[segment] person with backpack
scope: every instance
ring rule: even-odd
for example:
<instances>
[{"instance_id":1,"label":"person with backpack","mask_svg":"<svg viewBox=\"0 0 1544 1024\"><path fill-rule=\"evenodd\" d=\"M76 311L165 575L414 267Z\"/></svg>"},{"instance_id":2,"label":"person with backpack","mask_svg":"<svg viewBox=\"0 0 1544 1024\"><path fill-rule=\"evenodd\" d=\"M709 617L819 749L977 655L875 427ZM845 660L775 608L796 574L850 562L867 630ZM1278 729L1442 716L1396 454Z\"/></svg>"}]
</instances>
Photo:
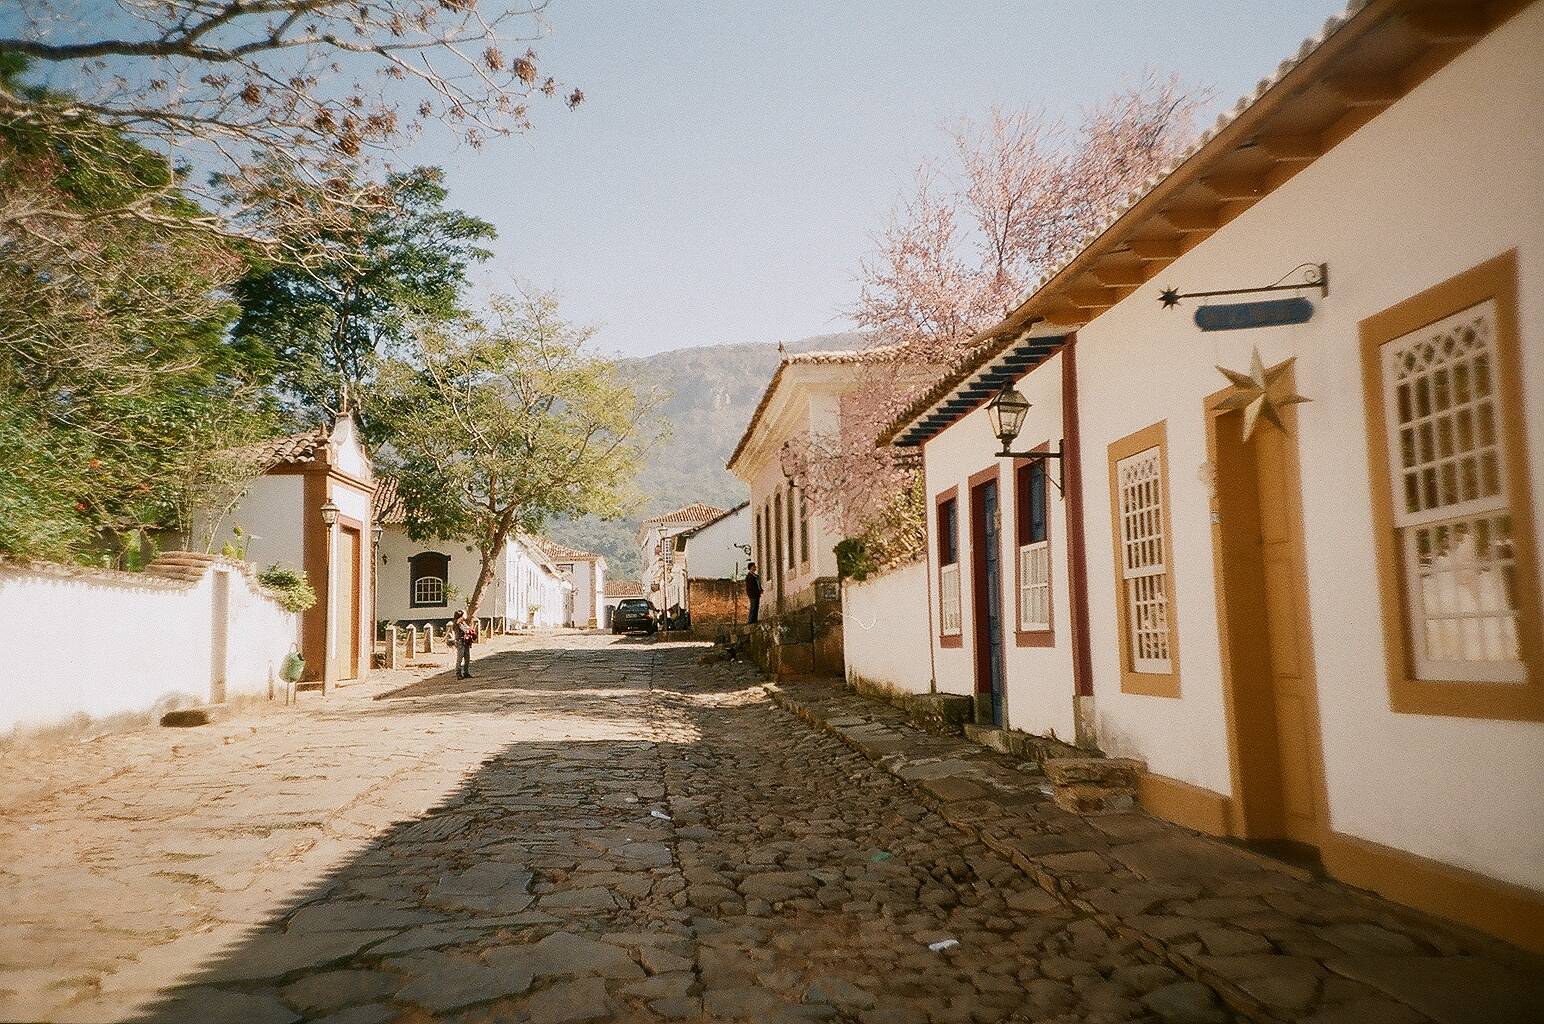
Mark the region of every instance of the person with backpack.
<instances>
[{"instance_id":1,"label":"person with backpack","mask_svg":"<svg viewBox=\"0 0 1544 1024\"><path fill-rule=\"evenodd\" d=\"M477 637L477 631L475 621L468 619L464 611L457 609L446 631L446 639L452 646L456 656L456 671L458 679L470 678L471 648Z\"/></svg>"}]
</instances>

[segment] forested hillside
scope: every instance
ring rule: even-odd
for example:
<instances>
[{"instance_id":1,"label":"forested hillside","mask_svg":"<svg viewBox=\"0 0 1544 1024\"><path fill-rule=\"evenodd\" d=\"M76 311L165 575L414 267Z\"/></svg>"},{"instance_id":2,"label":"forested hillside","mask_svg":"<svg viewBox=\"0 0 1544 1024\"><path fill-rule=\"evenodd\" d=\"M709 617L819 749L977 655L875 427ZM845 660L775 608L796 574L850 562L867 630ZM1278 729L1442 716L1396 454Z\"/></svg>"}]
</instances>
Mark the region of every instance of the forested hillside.
<instances>
[{"instance_id":1,"label":"forested hillside","mask_svg":"<svg viewBox=\"0 0 1544 1024\"><path fill-rule=\"evenodd\" d=\"M636 578L640 568L634 543L637 528L642 519L697 501L727 508L747 499L746 488L723 468L780 359L775 342L686 348L621 362L625 373L641 391L655 389L664 397L660 412L669 432L667 439L650 452L637 484L645 497L643 506L627 520L608 522L590 518L550 524L548 533L560 542L607 556L611 578ZM864 336L852 332L818 336L787 344L788 351L843 349L862 345Z\"/></svg>"}]
</instances>

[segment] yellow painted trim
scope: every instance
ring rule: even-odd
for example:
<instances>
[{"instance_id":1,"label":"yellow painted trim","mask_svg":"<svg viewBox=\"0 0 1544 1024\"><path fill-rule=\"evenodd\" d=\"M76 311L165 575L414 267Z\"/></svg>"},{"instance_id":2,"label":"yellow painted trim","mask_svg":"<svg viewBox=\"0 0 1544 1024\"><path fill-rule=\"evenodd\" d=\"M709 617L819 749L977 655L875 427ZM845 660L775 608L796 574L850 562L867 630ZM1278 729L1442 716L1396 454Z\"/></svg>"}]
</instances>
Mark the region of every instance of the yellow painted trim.
<instances>
[{"instance_id":1,"label":"yellow painted trim","mask_svg":"<svg viewBox=\"0 0 1544 1024\"><path fill-rule=\"evenodd\" d=\"M1160 421L1108 445L1109 498L1112 521L1112 541L1121 687L1123 693L1174 698L1180 697L1180 670L1172 528L1170 510L1166 433L1166 421ZM1116 465L1120 460L1154 447L1159 449L1162 522L1171 673L1136 672L1131 669L1130 646L1127 631L1126 597L1123 576L1119 497Z\"/></svg>"},{"instance_id":2,"label":"yellow painted trim","mask_svg":"<svg viewBox=\"0 0 1544 1024\"><path fill-rule=\"evenodd\" d=\"M1138 779L1138 799L1142 808L1148 813L1202 833L1219 837L1233 836L1232 817L1233 813L1231 797L1218 792L1164 776L1145 773Z\"/></svg>"},{"instance_id":3,"label":"yellow painted trim","mask_svg":"<svg viewBox=\"0 0 1544 1024\"><path fill-rule=\"evenodd\" d=\"M1515 249L1460 274L1359 323L1375 545L1390 703L1394 712L1507 720L1544 721L1544 643L1534 526L1517 313L1518 260ZM1526 675L1523 684L1416 680L1410 669L1410 627L1393 517L1393 483L1391 479L1379 348L1384 344L1486 300L1494 300L1496 312L1497 407L1506 471L1517 585L1519 648Z\"/></svg>"},{"instance_id":4,"label":"yellow painted trim","mask_svg":"<svg viewBox=\"0 0 1544 1024\"><path fill-rule=\"evenodd\" d=\"M1503 882L1470 871L1345 834L1330 831L1322 848L1324 866L1334 877L1422 911L1459 922L1536 952L1544 953L1544 893Z\"/></svg>"}]
</instances>

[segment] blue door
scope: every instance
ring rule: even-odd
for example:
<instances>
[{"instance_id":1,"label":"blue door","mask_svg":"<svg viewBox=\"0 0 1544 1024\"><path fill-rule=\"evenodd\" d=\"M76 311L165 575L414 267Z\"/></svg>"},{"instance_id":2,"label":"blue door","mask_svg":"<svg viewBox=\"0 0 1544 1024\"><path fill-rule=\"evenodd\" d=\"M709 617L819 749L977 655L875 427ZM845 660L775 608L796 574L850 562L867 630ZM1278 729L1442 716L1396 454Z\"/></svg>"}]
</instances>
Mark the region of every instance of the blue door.
<instances>
[{"instance_id":1,"label":"blue door","mask_svg":"<svg viewBox=\"0 0 1544 1024\"><path fill-rule=\"evenodd\" d=\"M973 493L975 546L973 565L975 580L977 693L990 696L992 724L1001 727L1004 723L1004 666L1000 545L1000 522L997 481L991 480L979 485Z\"/></svg>"}]
</instances>

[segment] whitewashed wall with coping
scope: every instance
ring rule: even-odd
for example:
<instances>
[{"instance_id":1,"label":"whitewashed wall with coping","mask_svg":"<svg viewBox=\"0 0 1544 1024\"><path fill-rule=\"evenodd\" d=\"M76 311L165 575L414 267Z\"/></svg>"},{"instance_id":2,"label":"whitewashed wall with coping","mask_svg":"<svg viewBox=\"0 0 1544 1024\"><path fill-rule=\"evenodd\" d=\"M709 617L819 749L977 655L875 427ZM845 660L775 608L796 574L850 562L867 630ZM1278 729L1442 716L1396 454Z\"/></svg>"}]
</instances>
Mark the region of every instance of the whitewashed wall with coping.
<instances>
[{"instance_id":1,"label":"whitewashed wall with coping","mask_svg":"<svg viewBox=\"0 0 1544 1024\"><path fill-rule=\"evenodd\" d=\"M842 589L844 659L849 678L857 677L910 693L929 693L932 680L928 614L927 567L921 561L860 582L845 581Z\"/></svg>"},{"instance_id":2,"label":"whitewashed wall with coping","mask_svg":"<svg viewBox=\"0 0 1544 1024\"><path fill-rule=\"evenodd\" d=\"M225 698L283 692L278 669L298 637L298 616L281 608L235 563L221 561L195 582L185 583L141 574L86 570L62 566L0 566L0 615L13 639L0 666L0 737L90 721L142 715L148 723L170 708L208 703L218 695L217 678L223 669ZM217 579L228 580L228 621L223 665L216 665L215 622Z\"/></svg>"}]
</instances>

